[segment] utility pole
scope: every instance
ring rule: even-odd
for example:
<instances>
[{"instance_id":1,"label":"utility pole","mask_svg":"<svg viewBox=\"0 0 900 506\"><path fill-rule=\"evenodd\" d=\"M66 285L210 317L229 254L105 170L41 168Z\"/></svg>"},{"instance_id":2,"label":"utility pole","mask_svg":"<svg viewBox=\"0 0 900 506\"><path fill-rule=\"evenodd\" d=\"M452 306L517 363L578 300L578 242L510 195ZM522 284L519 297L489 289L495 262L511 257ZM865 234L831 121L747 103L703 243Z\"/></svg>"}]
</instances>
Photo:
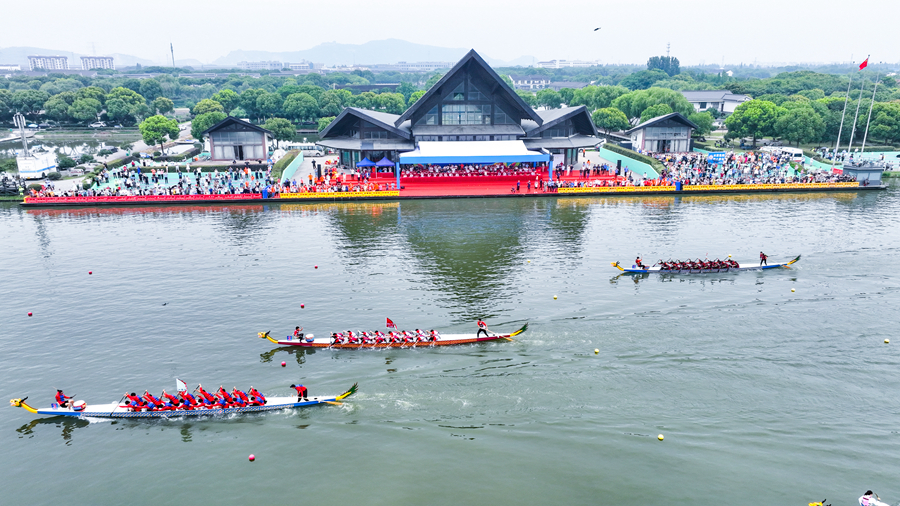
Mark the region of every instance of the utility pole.
<instances>
[{"instance_id":1,"label":"utility pole","mask_svg":"<svg viewBox=\"0 0 900 506\"><path fill-rule=\"evenodd\" d=\"M173 47L172 43L170 41L170 48L172 59L172 67L175 68L174 50Z\"/></svg>"}]
</instances>

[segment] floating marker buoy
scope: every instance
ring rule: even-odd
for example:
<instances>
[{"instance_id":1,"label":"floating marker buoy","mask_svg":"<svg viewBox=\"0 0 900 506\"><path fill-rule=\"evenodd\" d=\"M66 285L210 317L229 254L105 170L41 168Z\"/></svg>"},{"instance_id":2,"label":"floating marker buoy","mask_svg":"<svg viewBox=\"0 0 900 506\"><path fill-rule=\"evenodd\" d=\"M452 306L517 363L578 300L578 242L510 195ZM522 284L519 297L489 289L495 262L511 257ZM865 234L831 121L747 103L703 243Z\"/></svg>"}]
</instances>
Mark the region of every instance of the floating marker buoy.
<instances>
[{"instance_id":1,"label":"floating marker buoy","mask_svg":"<svg viewBox=\"0 0 900 506\"><path fill-rule=\"evenodd\" d=\"M286 366L286 362L284 361L282 361L281 366L284 367Z\"/></svg>"},{"instance_id":2,"label":"floating marker buoy","mask_svg":"<svg viewBox=\"0 0 900 506\"><path fill-rule=\"evenodd\" d=\"M661 434L658 435L658 440L662 441L664 440L664 436Z\"/></svg>"},{"instance_id":3,"label":"floating marker buoy","mask_svg":"<svg viewBox=\"0 0 900 506\"><path fill-rule=\"evenodd\" d=\"M32 316L32 312L28 312L28 316L31 317Z\"/></svg>"},{"instance_id":4,"label":"floating marker buoy","mask_svg":"<svg viewBox=\"0 0 900 506\"><path fill-rule=\"evenodd\" d=\"M89 271L89 275L92 275L92 271Z\"/></svg>"},{"instance_id":5,"label":"floating marker buoy","mask_svg":"<svg viewBox=\"0 0 900 506\"><path fill-rule=\"evenodd\" d=\"M527 263L531 263L531 260L527 260Z\"/></svg>"},{"instance_id":6,"label":"floating marker buoy","mask_svg":"<svg viewBox=\"0 0 900 506\"><path fill-rule=\"evenodd\" d=\"M793 288L792 287L791 292L795 292L795 289Z\"/></svg>"},{"instance_id":7,"label":"floating marker buoy","mask_svg":"<svg viewBox=\"0 0 900 506\"><path fill-rule=\"evenodd\" d=\"M255 461L255 455L251 454L250 456L249 454L249 461L251 462Z\"/></svg>"},{"instance_id":8,"label":"floating marker buoy","mask_svg":"<svg viewBox=\"0 0 900 506\"><path fill-rule=\"evenodd\" d=\"M730 254L729 253L728 258L731 258L733 256Z\"/></svg>"},{"instance_id":9,"label":"floating marker buoy","mask_svg":"<svg viewBox=\"0 0 900 506\"><path fill-rule=\"evenodd\" d=\"M301 304L301 308L305 308L305 304Z\"/></svg>"},{"instance_id":10,"label":"floating marker buoy","mask_svg":"<svg viewBox=\"0 0 900 506\"><path fill-rule=\"evenodd\" d=\"M318 269L318 266L316 265L313 267L316 269Z\"/></svg>"},{"instance_id":11,"label":"floating marker buoy","mask_svg":"<svg viewBox=\"0 0 900 506\"><path fill-rule=\"evenodd\" d=\"M557 300L557 296L555 294L553 297L554 300Z\"/></svg>"},{"instance_id":12,"label":"floating marker buoy","mask_svg":"<svg viewBox=\"0 0 900 506\"><path fill-rule=\"evenodd\" d=\"M889 339L885 339L884 342L885 344L889 344L890 342L890 340Z\"/></svg>"},{"instance_id":13,"label":"floating marker buoy","mask_svg":"<svg viewBox=\"0 0 900 506\"><path fill-rule=\"evenodd\" d=\"M594 352L595 354L599 354L599 349L595 349Z\"/></svg>"}]
</instances>

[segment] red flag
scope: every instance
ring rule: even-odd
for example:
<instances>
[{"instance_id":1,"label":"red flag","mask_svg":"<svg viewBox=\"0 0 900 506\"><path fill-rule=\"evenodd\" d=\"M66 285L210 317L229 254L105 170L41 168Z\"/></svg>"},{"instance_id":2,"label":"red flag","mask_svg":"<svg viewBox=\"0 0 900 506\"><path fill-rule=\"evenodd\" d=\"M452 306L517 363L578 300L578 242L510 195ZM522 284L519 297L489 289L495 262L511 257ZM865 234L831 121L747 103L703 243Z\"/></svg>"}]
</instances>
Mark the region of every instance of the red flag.
<instances>
[{"instance_id":1,"label":"red flag","mask_svg":"<svg viewBox=\"0 0 900 506\"><path fill-rule=\"evenodd\" d=\"M386 318L386 328L397 328L393 321L389 318Z\"/></svg>"},{"instance_id":2,"label":"red flag","mask_svg":"<svg viewBox=\"0 0 900 506\"><path fill-rule=\"evenodd\" d=\"M863 70L868 64L868 56L859 66L859 70Z\"/></svg>"}]
</instances>

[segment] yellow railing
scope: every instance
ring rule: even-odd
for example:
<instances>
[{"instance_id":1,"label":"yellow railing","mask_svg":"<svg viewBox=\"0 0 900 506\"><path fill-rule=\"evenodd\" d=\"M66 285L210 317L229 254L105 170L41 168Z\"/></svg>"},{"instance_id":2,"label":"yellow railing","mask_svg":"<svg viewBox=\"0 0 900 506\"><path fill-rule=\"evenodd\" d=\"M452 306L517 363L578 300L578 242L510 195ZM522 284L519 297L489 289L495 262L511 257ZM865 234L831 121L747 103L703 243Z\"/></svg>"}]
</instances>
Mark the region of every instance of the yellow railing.
<instances>
[{"instance_id":1,"label":"yellow railing","mask_svg":"<svg viewBox=\"0 0 900 506\"><path fill-rule=\"evenodd\" d=\"M396 189L391 191L369 191L347 192L313 192L291 193L281 193L278 198L285 199L333 198L350 198L373 197L398 197L400 192Z\"/></svg>"},{"instance_id":2,"label":"yellow railing","mask_svg":"<svg viewBox=\"0 0 900 506\"><path fill-rule=\"evenodd\" d=\"M832 183L800 183L766 184L724 185L685 185L682 190L686 192L691 192L717 190L737 191L756 190L789 189L814 189L837 188L855 188L860 186L858 182L834 182ZM557 193L618 193L641 192L675 192L675 186L656 186L644 187L626 186L624 187L591 187L559 188Z\"/></svg>"}]
</instances>

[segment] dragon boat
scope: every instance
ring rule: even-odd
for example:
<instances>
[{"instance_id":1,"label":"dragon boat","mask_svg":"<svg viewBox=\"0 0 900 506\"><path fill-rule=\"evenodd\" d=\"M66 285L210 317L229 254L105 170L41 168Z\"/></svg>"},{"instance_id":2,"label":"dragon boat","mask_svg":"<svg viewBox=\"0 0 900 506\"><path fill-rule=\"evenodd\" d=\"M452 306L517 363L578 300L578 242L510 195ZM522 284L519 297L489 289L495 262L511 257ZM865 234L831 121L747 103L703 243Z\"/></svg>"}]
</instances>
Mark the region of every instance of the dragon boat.
<instances>
[{"instance_id":1,"label":"dragon boat","mask_svg":"<svg viewBox=\"0 0 900 506\"><path fill-rule=\"evenodd\" d=\"M266 405L240 407L220 408L213 409L199 407L191 410L179 409L164 411L159 410L151 411L132 411L130 407L119 403L97 404L90 404L77 400L72 408L63 408L55 403L49 408L40 409L32 407L25 402L27 398L9 400L12 407L20 407L31 413L39 415L90 418L171 418L253 413L306 407L323 404L341 404L340 401L356 393L358 385L356 383L349 389L338 396L311 396L308 400L297 402L297 396L277 397L266 397Z\"/></svg>"},{"instance_id":2,"label":"dragon boat","mask_svg":"<svg viewBox=\"0 0 900 506\"><path fill-rule=\"evenodd\" d=\"M641 268L633 264L631 268L622 267L619 262L611 262L612 266L618 269L625 274L646 274L650 273L663 274L694 274L721 273L743 271L757 271L781 268L788 268L792 265L800 260L801 256L799 255L788 262L768 265L739 264L735 261L729 266L722 266L714 268L687 268L675 269L667 268L663 265L656 264L650 267ZM672 264L668 262L664 264Z\"/></svg>"},{"instance_id":3,"label":"dragon boat","mask_svg":"<svg viewBox=\"0 0 900 506\"><path fill-rule=\"evenodd\" d=\"M439 335L438 339L434 341L406 342L371 342L351 343L347 342L335 343L332 338L316 338L312 335L308 335L295 339L290 336L283 340L277 340L271 337L268 332L259 332L258 337L282 346L297 346L307 348L356 349L363 348L373 349L382 348L425 348L430 347L460 345L502 340L510 340L528 329L528 323L510 334L502 334L491 333L487 336L479 337L475 334L449 334Z\"/></svg>"}]
</instances>

